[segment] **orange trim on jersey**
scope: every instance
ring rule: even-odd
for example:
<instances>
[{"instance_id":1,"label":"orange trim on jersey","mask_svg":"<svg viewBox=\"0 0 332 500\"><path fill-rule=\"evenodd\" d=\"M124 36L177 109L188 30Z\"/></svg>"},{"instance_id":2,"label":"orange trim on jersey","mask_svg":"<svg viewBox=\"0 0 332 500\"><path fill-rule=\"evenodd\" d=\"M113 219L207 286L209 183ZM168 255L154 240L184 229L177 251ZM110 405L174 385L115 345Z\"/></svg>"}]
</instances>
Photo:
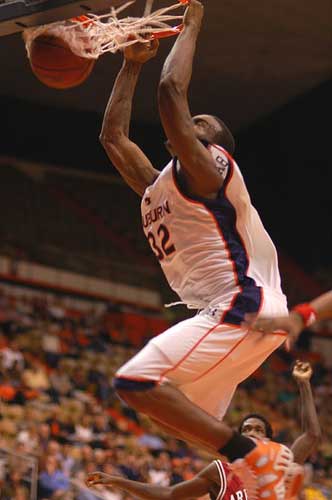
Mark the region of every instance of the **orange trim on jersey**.
<instances>
[{"instance_id":1,"label":"orange trim on jersey","mask_svg":"<svg viewBox=\"0 0 332 500\"><path fill-rule=\"evenodd\" d=\"M242 292L243 291L242 287L240 287L240 291L235 294L232 299L228 308L223 313L220 320L220 324L221 322L222 324L225 317L231 309L232 309L237 298ZM236 273L235 269L234 272ZM240 286L239 284L238 286Z\"/></svg>"},{"instance_id":2,"label":"orange trim on jersey","mask_svg":"<svg viewBox=\"0 0 332 500\"><path fill-rule=\"evenodd\" d=\"M172 178L176 189L178 193L183 198L187 201L193 204L198 205L199 205L205 208L205 206L203 202L196 200L190 197L183 193L179 187L177 180L175 176L176 166L174 163L175 158L174 158L171 166L172 172Z\"/></svg>"}]
</instances>

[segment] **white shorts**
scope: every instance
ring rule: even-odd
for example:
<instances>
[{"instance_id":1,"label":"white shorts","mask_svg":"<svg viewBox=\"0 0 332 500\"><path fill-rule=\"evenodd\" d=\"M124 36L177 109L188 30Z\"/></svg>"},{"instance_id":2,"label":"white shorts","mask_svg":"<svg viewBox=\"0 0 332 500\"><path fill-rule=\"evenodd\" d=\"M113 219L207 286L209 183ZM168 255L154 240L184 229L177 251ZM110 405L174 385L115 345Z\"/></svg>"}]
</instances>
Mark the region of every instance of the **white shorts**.
<instances>
[{"instance_id":1,"label":"white shorts","mask_svg":"<svg viewBox=\"0 0 332 500\"><path fill-rule=\"evenodd\" d=\"M133 380L166 382L175 386L188 397L191 401L210 414L220 419L224 416L238 384L244 380L254 372L274 350L278 348L285 340L285 335L277 334L262 335L262 333L219 322L222 311L215 308L208 308L192 318L178 323L150 341L142 350L117 371L116 376ZM264 290L264 301L261 308L260 316L273 316L288 314L285 298L272 292Z\"/></svg>"}]
</instances>

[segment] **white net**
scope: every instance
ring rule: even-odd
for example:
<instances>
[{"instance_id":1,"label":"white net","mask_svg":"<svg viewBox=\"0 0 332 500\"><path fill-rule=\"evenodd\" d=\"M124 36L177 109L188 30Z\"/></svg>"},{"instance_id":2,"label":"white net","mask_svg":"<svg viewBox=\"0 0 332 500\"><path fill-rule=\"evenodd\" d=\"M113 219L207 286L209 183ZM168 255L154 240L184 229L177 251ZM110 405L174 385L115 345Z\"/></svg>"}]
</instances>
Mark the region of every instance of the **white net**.
<instances>
[{"instance_id":1,"label":"white net","mask_svg":"<svg viewBox=\"0 0 332 500\"><path fill-rule=\"evenodd\" d=\"M26 45L27 52L29 57L33 40L41 35L45 34L61 38L67 43L75 54L85 58L96 59L106 52L114 53L138 41L147 42L153 37L158 37L164 34L178 34L180 27L172 27L169 23L182 19L183 15L173 15L173 11L183 6L183 3L178 3L157 10L148 14L144 17L130 17L118 18L119 14L135 2L131 1L116 9L112 8L110 12L102 15L90 14L65 21L56 22L48 25L43 25L25 30L23 35Z\"/></svg>"}]
</instances>

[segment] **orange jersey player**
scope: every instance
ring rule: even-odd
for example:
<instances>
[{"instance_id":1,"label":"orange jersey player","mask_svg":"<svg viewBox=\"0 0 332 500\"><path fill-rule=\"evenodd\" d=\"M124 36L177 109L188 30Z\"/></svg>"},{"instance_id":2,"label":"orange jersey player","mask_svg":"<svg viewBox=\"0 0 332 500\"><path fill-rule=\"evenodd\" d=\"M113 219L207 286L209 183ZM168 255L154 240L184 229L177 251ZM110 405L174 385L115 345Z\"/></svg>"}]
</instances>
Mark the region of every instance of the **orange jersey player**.
<instances>
[{"instance_id":1,"label":"orange jersey player","mask_svg":"<svg viewBox=\"0 0 332 500\"><path fill-rule=\"evenodd\" d=\"M285 480L285 500L298 500L303 485L304 473L303 465L310 455L315 451L320 439L320 428L311 390L310 379L312 375L312 369L310 363L297 361L293 369L292 375L297 382L299 386L303 419L304 432L296 439L291 448L294 456L293 462L288 468ZM240 431L242 435L260 440L272 439L272 428L269 422L263 416L256 414L252 414L245 417L240 426Z\"/></svg>"}]
</instances>

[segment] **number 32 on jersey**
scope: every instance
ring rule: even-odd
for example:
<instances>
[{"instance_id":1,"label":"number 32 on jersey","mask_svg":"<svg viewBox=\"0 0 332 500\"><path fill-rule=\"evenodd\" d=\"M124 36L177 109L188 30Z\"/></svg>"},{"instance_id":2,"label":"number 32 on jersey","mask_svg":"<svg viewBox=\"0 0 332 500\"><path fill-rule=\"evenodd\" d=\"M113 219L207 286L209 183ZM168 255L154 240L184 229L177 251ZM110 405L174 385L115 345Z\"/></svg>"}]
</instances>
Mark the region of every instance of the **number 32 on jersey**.
<instances>
[{"instance_id":1,"label":"number 32 on jersey","mask_svg":"<svg viewBox=\"0 0 332 500\"><path fill-rule=\"evenodd\" d=\"M157 234L156 235L151 231L147 233L147 237L153 251L159 261L162 261L165 257L169 256L176 251L175 245L170 242L170 234L168 228L164 224L160 224L157 230Z\"/></svg>"}]
</instances>

